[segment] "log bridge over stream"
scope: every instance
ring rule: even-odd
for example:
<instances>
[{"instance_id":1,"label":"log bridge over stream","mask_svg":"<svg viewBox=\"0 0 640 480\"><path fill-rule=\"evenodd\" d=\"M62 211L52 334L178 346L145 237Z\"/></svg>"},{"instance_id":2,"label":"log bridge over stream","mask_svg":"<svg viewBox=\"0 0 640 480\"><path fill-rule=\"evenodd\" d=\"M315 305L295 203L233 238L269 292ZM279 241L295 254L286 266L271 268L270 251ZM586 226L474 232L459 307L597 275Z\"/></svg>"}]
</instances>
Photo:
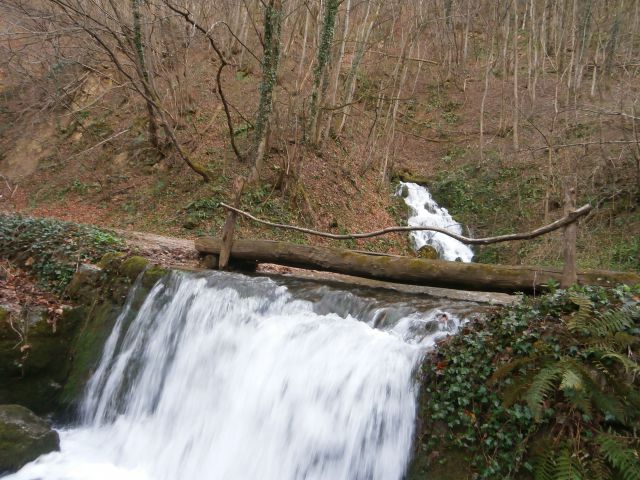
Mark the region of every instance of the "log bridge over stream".
<instances>
[{"instance_id":1,"label":"log bridge over stream","mask_svg":"<svg viewBox=\"0 0 640 480\"><path fill-rule=\"evenodd\" d=\"M576 208L576 178L573 174L565 181L564 217L529 232L482 238L468 238L440 228L424 226L420 227L397 226L367 233L333 234L296 226L278 224L257 218L238 208L245 181L241 176L235 180L233 205L221 204L228 212L221 238L202 237L195 241L195 246L200 254L209 256L209 266L226 269L229 263L252 268L261 262L336 273L389 282L477 291L514 292L529 293L544 290L553 283L566 287L574 284L608 286L623 284L640 285L640 275L632 272L619 272L603 270L589 270L577 271L576 266L576 241L578 221L592 210L589 204ZM277 241L233 239L237 215L271 227L293 230L316 236L340 240L368 238L393 232L407 232L421 230L437 231L467 244L476 245L531 239L559 229L564 230L564 269L534 266L513 266L443 261L319 246L301 245Z\"/></svg>"},{"instance_id":2,"label":"log bridge over stream","mask_svg":"<svg viewBox=\"0 0 640 480\"><path fill-rule=\"evenodd\" d=\"M267 263L338 273L391 282L478 291L517 292L527 292L542 291L549 282L561 283L563 270L544 267L526 266L510 266L455 262L390 255L382 255L331 247L302 245L276 241L236 239L232 245L230 255L231 265L238 261L242 267L248 264ZM577 271L577 284L611 286L623 283L640 285L640 275L633 273L593 270ZM214 256L210 263L215 265L224 244L220 238L203 237L195 240L196 249L202 254Z\"/></svg>"}]
</instances>

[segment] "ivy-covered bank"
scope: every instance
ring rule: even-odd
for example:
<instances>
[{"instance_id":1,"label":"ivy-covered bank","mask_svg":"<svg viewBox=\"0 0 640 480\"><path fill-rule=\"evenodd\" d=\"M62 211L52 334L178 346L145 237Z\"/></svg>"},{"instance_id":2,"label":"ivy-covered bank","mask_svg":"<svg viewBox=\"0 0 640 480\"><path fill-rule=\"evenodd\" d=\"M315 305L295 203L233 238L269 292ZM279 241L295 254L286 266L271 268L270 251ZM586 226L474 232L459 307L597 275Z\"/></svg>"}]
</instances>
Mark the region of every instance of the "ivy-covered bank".
<instances>
[{"instance_id":1,"label":"ivy-covered bank","mask_svg":"<svg viewBox=\"0 0 640 480\"><path fill-rule=\"evenodd\" d=\"M30 272L42 287L54 291L70 305L54 318L49 310L33 306L5 305L0 299L0 404L20 404L39 414L64 414L72 411L97 362L103 346L122 307L133 282L141 275L141 287L133 301L132 310L138 307L153 284L167 272L158 266L149 265L147 260L125 251L125 244L114 233L93 227L48 219L40 219L0 214L0 257Z\"/></svg>"},{"instance_id":2,"label":"ivy-covered bank","mask_svg":"<svg viewBox=\"0 0 640 480\"><path fill-rule=\"evenodd\" d=\"M64 294L65 289L80 264L85 263L94 263L107 253L126 251L126 245L115 233L92 226L46 218L35 218L14 214L0 213L0 258L10 260L28 269L37 279L42 286L59 294Z\"/></svg>"},{"instance_id":3,"label":"ivy-covered bank","mask_svg":"<svg viewBox=\"0 0 640 480\"><path fill-rule=\"evenodd\" d=\"M501 310L466 327L463 332L444 343L423 363L417 438L413 460L407 480L430 478L441 480L488 479L620 479L629 480L640 479L640 356L640 287L622 286L616 289L588 288L561 290L537 299L526 299L522 305Z\"/></svg>"}]
</instances>

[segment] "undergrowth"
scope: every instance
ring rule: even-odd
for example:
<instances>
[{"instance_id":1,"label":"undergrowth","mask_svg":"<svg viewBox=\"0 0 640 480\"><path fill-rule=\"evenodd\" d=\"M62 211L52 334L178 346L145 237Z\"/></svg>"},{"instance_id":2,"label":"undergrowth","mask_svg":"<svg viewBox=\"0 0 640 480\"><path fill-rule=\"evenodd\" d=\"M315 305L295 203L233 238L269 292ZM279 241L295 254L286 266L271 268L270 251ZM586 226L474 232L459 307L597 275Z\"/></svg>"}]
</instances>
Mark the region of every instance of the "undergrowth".
<instances>
[{"instance_id":1,"label":"undergrowth","mask_svg":"<svg viewBox=\"0 0 640 480\"><path fill-rule=\"evenodd\" d=\"M637 351L640 347L640 286L633 288L623 286L613 290L589 287L560 290L539 299L527 300L522 305L499 311L485 319L477 321L443 345L423 365L423 384L419 411L422 424L418 446L429 460L416 463L412 478L447 467L447 458L457 458L456 453L463 453L469 464L464 467L469 479L511 479L530 478L545 480L640 479L640 431L640 365Z\"/></svg>"},{"instance_id":2,"label":"undergrowth","mask_svg":"<svg viewBox=\"0 0 640 480\"><path fill-rule=\"evenodd\" d=\"M4 214L0 213L0 257L14 261L27 268L33 273L41 285L57 293L62 293L71 279L80 263L98 261L105 253L125 250L126 246L114 233L91 226L50 219Z\"/></svg>"}]
</instances>

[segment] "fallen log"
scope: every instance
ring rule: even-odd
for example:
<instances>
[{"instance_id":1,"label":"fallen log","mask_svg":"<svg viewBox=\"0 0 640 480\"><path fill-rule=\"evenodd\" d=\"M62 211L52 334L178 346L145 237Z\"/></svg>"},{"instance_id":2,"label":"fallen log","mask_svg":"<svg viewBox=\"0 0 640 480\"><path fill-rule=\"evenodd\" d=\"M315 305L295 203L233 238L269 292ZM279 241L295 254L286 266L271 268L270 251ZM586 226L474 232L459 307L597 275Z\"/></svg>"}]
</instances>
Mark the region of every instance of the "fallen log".
<instances>
[{"instance_id":1,"label":"fallen log","mask_svg":"<svg viewBox=\"0 0 640 480\"><path fill-rule=\"evenodd\" d=\"M529 266L508 266L454 262L395 256L376 256L338 248L292 244L278 241L238 239L234 241L231 251L231 264L235 259L244 262L269 263L339 273L373 279L409 284L480 291L529 292L544 290L547 283L551 281L559 283L562 277L562 271L554 268ZM585 270L577 273L578 284L609 286L625 283L630 284L640 284L640 275L634 273L591 270ZM219 238L203 237L195 241L196 250L202 254L219 255L222 243Z\"/></svg>"}]
</instances>

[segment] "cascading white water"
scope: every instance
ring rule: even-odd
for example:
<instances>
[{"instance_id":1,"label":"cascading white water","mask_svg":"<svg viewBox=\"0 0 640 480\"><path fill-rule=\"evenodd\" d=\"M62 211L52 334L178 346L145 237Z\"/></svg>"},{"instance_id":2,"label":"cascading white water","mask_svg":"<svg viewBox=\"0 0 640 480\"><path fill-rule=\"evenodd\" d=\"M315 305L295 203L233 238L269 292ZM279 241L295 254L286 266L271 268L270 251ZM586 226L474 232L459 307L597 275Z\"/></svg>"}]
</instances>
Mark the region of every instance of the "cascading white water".
<instances>
[{"instance_id":1,"label":"cascading white water","mask_svg":"<svg viewBox=\"0 0 640 480\"><path fill-rule=\"evenodd\" d=\"M112 480L249 480L401 480L407 465L412 441L416 394L413 373L422 354L436 339L457 330L459 322L455 315L445 316L436 308L422 314L404 304L378 305L353 294L319 287L296 292L269 279L219 273L199 275L174 272L155 286L135 316L126 307L105 346L102 359L86 390L79 427L61 430L61 451L43 456L6 480ZM356 311L359 319L345 312Z\"/></svg>"},{"instance_id":2,"label":"cascading white water","mask_svg":"<svg viewBox=\"0 0 640 480\"><path fill-rule=\"evenodd\" d=\"M397 194L403 196L406 204L410 208L412 215L408 220L408 226L430 226L444 228L461 235L463 234L462 226L452 218L447 209L439 206L432 197L428 189L418 184L407 182L400 182ZM471 262L474 254L471 248L457 240L441 233L430 231L417 231L410 234L414 249L418 250L425 245L430 245L435 248L443 260L455 261L459 259L464 262Z\"/></svg>"}]
</instances>

